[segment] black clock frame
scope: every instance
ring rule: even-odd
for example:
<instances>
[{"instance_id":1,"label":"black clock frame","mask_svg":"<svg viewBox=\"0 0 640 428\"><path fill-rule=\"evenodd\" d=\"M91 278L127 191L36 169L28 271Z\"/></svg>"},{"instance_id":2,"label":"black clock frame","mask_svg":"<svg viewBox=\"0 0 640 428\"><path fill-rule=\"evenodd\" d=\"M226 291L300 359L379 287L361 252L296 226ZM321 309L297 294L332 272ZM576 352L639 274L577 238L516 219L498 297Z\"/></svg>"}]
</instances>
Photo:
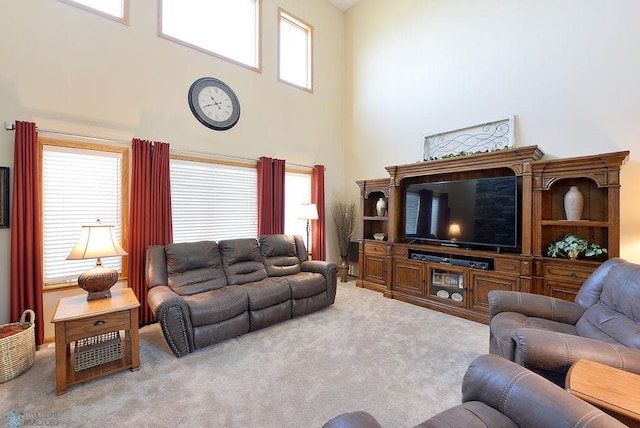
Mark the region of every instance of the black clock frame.
<instances>
[{"instance_id":1,"label":"black clock frame","mask_svg":"<svg viewBox=\"0 0 640 428\"><path fill-rule=\"evenodd\" d=\"M237 96L233 90L225 83L219 79L208 77L203 77L196 80L191 86L188 93L188 101L190 109L193 114L200 123L209 128L220 131L231 129L238 121L240 116L240 104ZM198 102L198 95L204 88L211 86L215 86L226 92L229 96L233 106L233 114L226 120L221 122L212 120L201 109Z\"/></svg>"}]
</instances>

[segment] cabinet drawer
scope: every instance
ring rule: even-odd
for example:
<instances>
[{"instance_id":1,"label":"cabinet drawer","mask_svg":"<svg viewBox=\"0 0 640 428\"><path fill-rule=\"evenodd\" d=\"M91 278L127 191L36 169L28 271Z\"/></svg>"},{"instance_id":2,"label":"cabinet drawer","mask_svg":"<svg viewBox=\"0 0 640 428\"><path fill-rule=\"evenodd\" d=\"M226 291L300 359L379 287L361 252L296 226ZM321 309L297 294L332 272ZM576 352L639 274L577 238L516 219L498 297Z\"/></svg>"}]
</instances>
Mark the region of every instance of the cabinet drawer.
<instances>
[{"instance_id":1,"label":"cabinet drawer","mask_svg":"<svg viewBox=\"0 0 640 428\"><path fill-rule=\"evenodd\" d=\"M65 335L68 340L73 340L76 338L84 338L97 335L103 333L121 330L126 330L130 329L130 311L124 311L107 314L66 322Z\"/></svg>"},{"instance_id":2,"label":"cabinet drawer","mask_svg":"<svg viewBox=\"0 0 640 428\"><path fill-rule=\"evenodd\" d=\"M365 245L365 252L369 254L376 254L385 255L387 251L387 245L385 244L373 242L366 242Z\"/></svg>"},{"instance_id":3,"label":"cabinet drawer","mask_svg":"<svg viewBox=\"0 0 640 428\"><path fill-rule=\"evenodd\" d=\"M516 274L520 274L520 261L516 260L496 259L494 263L494 267L495 271L499 272Z\"/></svg>"},{"instance_id":4,"label":"cabinet drawer","mask_svg":"<svg viewBox=\"0 0 640 428\"><path fill-rule=\"evenodd\" d=\"M546 264L544 267L544 278L552 278L577 281L581 283L587 279L595 269L590 267L580 266L554 265L556 264Z\"/></svg>"}]
</instances>

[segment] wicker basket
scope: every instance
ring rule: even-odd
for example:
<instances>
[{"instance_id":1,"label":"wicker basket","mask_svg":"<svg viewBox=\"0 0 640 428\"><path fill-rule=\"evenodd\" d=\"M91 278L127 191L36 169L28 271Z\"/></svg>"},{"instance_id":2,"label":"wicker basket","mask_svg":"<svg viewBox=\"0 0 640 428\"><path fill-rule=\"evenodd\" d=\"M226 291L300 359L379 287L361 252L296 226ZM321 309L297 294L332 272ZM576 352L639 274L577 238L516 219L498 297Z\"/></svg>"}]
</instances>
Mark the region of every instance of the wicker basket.
<instances>
[{"instance_id":1,"label":"wicker basket","mask_svg":"<svg viewBox=\"0 0 640 428\"><path fill-rule=\"evenodd\" d=\"M74 368L76 372L120 359L122 356L120 333L116 331L78 340L75 345L74 356L75 361Z\"/></svg>"},{"instance_id":2,"label":"wicker basket","mask_svg":"<svg viewBox=\"0 0 640 428\"><path fill-rule=\"evenodd\" d=\"M35 358L35 314L32 310L28 309L23 312L19 323L7 324L22 327L23 331L17 333L7 337L0 339L0 384L12 379L27 371L33 365ZM30 315L30 322L26 321L26 315Z\"/></svg>"}]
</instances>

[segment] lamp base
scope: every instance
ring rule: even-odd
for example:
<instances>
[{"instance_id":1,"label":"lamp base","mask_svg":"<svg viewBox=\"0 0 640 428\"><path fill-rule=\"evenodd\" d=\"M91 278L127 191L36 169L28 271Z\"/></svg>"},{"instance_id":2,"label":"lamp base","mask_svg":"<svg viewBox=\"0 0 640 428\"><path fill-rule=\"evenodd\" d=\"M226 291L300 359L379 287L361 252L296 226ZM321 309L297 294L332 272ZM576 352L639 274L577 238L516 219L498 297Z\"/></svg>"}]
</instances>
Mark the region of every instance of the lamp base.
<instances>
[{"instance_id":1,"label":"lamp base","mask_svg":"<svg viewBox=\"0 0 640 428\"><path fill-rule=\"evenodd\" d=\"M114 269L104 267L100 264L78 276L78 285L83 289L88 292L87 300L95 300L112 297L111 296L110 288L118 281L118 272Z\"/></svg>"}]
</instances>

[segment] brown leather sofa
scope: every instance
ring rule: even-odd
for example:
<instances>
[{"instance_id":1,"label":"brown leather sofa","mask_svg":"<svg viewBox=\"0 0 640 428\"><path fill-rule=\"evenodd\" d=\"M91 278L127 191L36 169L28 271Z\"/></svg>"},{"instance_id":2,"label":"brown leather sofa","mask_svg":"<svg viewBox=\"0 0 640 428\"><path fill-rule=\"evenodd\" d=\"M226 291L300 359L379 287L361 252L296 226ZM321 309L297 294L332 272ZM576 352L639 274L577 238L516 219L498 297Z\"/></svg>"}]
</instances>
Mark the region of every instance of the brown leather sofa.
<instances>
[{"instance_id":1,"label":"brown leather sofa","mask_svg":"<svg viewBox=\"0 0 640 428\"><path fill-rule=\"evenodd\" d=\"M299 316L313 312L333 304L335 300L338 265L329 262L308 260L306 248L300 236L284 235L265 235L257 239L240 239L173 244L162 246L150 246L146 253L146 280L148 288L148 303L160 325L167 343L176 356L180 357L201 348Z\"/></svg>"},{"instance_id":2,"label":"brown leather sofa","mask_svg":"<svg viewBox=\"0 0 640 428\"><path fill-rule=\"evenodd\" d=\"M614 428L627 426L584 401L583 401L529 370L498 356L489 354L481 356L472 362L463 379L462 388L462 403L444 411L419 424L415 428L483 428L492 427L562 428L599 427ZM322 428L382 428L373 416L363 411L358 411L341 415L327 422Z\"/></svg>"},{"instance_id":3,"label":"brown leather sofa","mask_svg":"<svg viewBox=\"0 0 640 428\"><path fill-rule=\"evenodd\" d=\"M640 374L640 266L615 257L605 262L592 273L582 286L574 302L533 294L507 291L493 291L489 292L490 318L490 353L502 356L536 372L559 385L564 385L566 374L571 365L581 357Z\"/></svg>"}]
</instances>

